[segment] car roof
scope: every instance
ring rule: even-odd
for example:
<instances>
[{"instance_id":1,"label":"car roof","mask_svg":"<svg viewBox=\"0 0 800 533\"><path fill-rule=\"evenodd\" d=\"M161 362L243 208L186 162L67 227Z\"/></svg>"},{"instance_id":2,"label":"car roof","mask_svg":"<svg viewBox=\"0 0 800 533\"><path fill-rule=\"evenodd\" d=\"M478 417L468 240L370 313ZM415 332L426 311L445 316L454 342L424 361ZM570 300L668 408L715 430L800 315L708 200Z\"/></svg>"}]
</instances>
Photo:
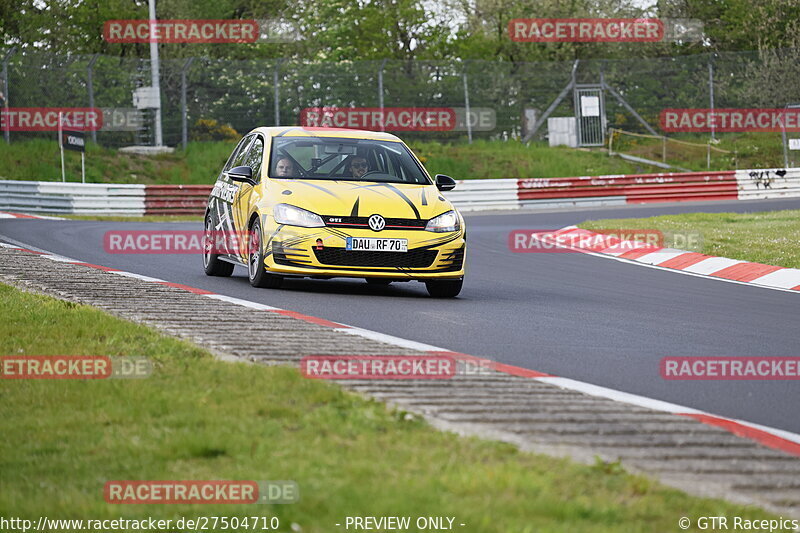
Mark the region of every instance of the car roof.
<instances>
[{"instance_id":1,"label":"car roof","mask_svg":"<svg viewBox=\"0 0 800 533\"><path fill-rule=\"evenodd\" d=\"M273 137L319 137L342 138L377 140L381 140L397 142L402 142L399 138L389 133L350 129L314 127L290 126L285 126L281 127L257 127L250 132L260 132Z\"/></svg>"}]
</instances>

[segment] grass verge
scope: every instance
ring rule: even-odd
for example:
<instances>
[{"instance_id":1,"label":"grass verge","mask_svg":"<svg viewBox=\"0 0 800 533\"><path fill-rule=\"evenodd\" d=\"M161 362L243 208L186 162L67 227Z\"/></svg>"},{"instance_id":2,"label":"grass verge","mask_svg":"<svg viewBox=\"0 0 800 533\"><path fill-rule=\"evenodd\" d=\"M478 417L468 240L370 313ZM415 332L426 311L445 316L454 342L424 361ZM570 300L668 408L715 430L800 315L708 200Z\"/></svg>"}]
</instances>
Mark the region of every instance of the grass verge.
<instances>
[{"instance_id":1,"label":"grass verge","mask_svg":"<svg viewBox=\"0 0 800 533\"><path fill-rule=\"evenodd\" d=\"M771 168L780 168L784 167L783 143L781 133L755 132L742 133L717 133L717 140L711 146L729 151L728 155L711 150L711 170L717 170ZM710 143L710 133L681 133L667 135L670 140L684 141L697 144L693 146L668 141L666 145L666 163L696 171L707 171L708 167L706 143ZM646 158L657 161L662 161L664 146L661 139L637 137L616 134L613 146L615 151ZM650 172L659 172L655 169Z\"/></svg>"},{"instance_id":2,"label":"grass verge","mask_svg":"<svg viewBox=\"0 0 800 533\"><path fill-rule=\"evenodd\" d=\"M653 167L636 165L615 157L611 157L600 151L577 150L566 147L550 147L545 143L534 143L526 144L516 141L485 141L479 140L469 144L454 144L450 145L433 142L415 142L410 145L432 175L439 173L450 175L456 179L489 178L543 178L647 172L654 172Z\"/></svg>"},{"instance_id":3,"label":"grass verge","mask_svg":"<svg viewBox=\"0 0 800 533\"><path fill-rule=\"evenodd\" d=\"M629 162L597 150L578 150L565 147L550 147L544 142L493 141L477 140L471 144L424 141L410 141L409 145L422 160L431 174L443 173L458 179L501 178L544 178L595 175L662 172L657 167ZM155 156L145 156L130 154L88 143L86 157L86 178L88 182L105 183L178 184L212 184L236 143L220 142L190 142L186 149ZM0 145L0 179L59 181L61 173L58 145L54 140L30 139ZM770 168L783 166L781 134L765 133L720 134L717 147L737 152L738 168ZM698 171L706 170L706 149L670 143L668 162ZM660 161L662 144L659 139L634 138L623 135L617 143L615 150ZM80 179L80 158L78 154L66 152L65 156L67 181L74 182ZM713 154L711 170L728 170L734 168L733 156ZM710 137L702 134L679 134L676 139L705 144Z\"/></svg>"},{"instance_id":4,"label":"grass verge","mask_svg":"<svg viewBox=\"0 0 800 533\"><path fill-rule=\"evenodd\" d=\"M552 148L543 143L524 144L516 141L477 141L472 144L445 144L433 142L415 142L410 145L422 159L431 174L441 173L450 175L457 179L488 178L537 178L641 172L648 172L648 166L640 167L617 158L611 158L600 152L577 150L562 147ZM188 144L187 149L154 156L145 156L125 153L88 143L85 162L87 182L98 183L189 184L212 184L236 144L228 142L193 142ZM57 142L44 139L32 139L8 144L0 143L0 159L1 179L48 181L61 181L60 158ZM80 154L66 152L65 157L67 182L80 181Z\"/></svg>"},{"instance_id":5,"label":"grass verge","mask_svg":"<svg viewBox=\"0 0 800 533\"><path fill-rule=\"evenodd\" d=\"M233 142L190 143L185 150L177 150L173 153L145 156L120 152L88 142L85 161L86 181L91 183L188 184L213 184L228 157L235 146ZM60 157L57 141L42 139L31 139L8 144L0 143L0 159L1 179L47 181L61 181ZM65 156L65 173L67 182L81 181L80 154L66 151Z\"/></svg>"},{"instance_id":6,"label":"grass verge","mask_svg":"<svg viewBox=\"0 0 800 533\"><path fill-rule=\"evenodd\" d=\"M783 210L779 211L748 213L694 213L637 219L608 219L584 222L578 226L587 229L655 229L664 232L665 236L670 233L699 233L701 237L702 249L695 250L706 254L792 268L800 268L800 210Z\"/></svg>"},{"instance_id":7,"label":"grass verge","mask_svg":"<svg viewBox=\"0 0 800 533\"><path fill-rule=\"evenodd\" d=\"M35 355L135 355L151 357L156 367L151 378L136 380L0 380L0 471L0 516L36 519L43 514L51 518L177 518L181 516L278 516L282 533L291 530L307 532L333 531L347 515L400 516L452 516L470 532L498 531L645 532L675 530L679 517L718 516L767 517L766 513L715 500L697 499L624 472L618 465L580 466L564 460L518 452L510 445L458 437L433 430L422 421L323 382L305 379L291 368L222 363L200 348L88 307L28 293L0 284L0 353ZM296 480L302 500L291 505L110 505L103 502L102 489L105 480L190 479Z\"/></svg>"}]
</instances>

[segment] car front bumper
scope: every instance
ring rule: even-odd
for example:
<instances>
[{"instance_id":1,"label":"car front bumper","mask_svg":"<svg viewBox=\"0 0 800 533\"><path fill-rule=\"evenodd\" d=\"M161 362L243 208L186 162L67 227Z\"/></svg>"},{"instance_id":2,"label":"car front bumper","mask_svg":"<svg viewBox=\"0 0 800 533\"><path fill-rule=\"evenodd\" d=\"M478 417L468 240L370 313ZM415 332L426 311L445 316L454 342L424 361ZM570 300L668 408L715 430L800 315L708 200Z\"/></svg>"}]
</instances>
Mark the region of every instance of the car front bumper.
<instances>
[{"instance_id":1,"label":"car front bumper","mask_svg":"<svg viewBox=\"0 0 800 533\"><path fill-rule=\"evenodd\" d=\"M272 273L294 276L379 278L401 280L463 279L466 246L464 228L454 232L436 233L422 230L410 231L388 230L377 232L362 229L308 228L272 224L265 231L263 238L265 245L265 267ZM408 252L350 251L345 249L347 236L352 237L387 238L400 238L408 240Z\"/></svg>"}]
</instances>

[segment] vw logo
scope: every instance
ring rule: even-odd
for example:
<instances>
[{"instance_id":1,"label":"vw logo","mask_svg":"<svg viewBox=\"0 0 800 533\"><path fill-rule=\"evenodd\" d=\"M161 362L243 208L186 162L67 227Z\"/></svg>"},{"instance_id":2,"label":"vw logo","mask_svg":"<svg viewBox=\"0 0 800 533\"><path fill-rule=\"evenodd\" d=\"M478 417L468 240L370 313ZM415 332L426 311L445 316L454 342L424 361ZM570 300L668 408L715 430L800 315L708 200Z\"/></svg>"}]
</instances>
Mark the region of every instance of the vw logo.
<instances>
[{"instance_id":1,"label":"vw logo","mask_svg":"<svg viewBox=\"0 0 800 533\"><path fill-rule=\"evenodd\" d=\"M368 222L369 227L374 231L380 231L384 229L385 225L385 219L381 216L376 214L369 217Z\"/></svg>"}]
</instances>

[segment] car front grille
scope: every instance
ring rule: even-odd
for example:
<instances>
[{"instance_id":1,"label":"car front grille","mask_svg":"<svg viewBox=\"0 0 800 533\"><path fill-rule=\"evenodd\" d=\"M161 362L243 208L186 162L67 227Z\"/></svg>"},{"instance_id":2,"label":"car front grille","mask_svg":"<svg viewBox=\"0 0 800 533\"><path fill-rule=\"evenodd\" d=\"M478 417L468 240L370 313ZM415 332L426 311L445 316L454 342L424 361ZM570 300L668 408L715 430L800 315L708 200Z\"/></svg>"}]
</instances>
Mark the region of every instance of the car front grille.
<instances>
[{"instance_id":1,"label":"car front grille","mask_svg":"<svg viewBox=\"0 0 800 533\"><path fill-rule=\"evenodd\" d=\"M343 248L330 248L326 247L321 250L314 249L315 256L320 263L327 265L362 267L394 267L417 268L427 268L435 261L438 252L434 250L411 250L404 252L349 251Z\"/></svg>"},{"instance_id":2,"label":"car front grille","mask_svg":"<svg viewBox=\"0 0 800 533\"><path fill-rule=\"evenodd\" d=\"M328 216L323 216L326 226L330 227L345 228L370 229L368 221L370 217L338 216ZM428 220L420 219L394 218L385 218L385 230L424 230L427 224Z\"/></svg>"}]
</instances>

